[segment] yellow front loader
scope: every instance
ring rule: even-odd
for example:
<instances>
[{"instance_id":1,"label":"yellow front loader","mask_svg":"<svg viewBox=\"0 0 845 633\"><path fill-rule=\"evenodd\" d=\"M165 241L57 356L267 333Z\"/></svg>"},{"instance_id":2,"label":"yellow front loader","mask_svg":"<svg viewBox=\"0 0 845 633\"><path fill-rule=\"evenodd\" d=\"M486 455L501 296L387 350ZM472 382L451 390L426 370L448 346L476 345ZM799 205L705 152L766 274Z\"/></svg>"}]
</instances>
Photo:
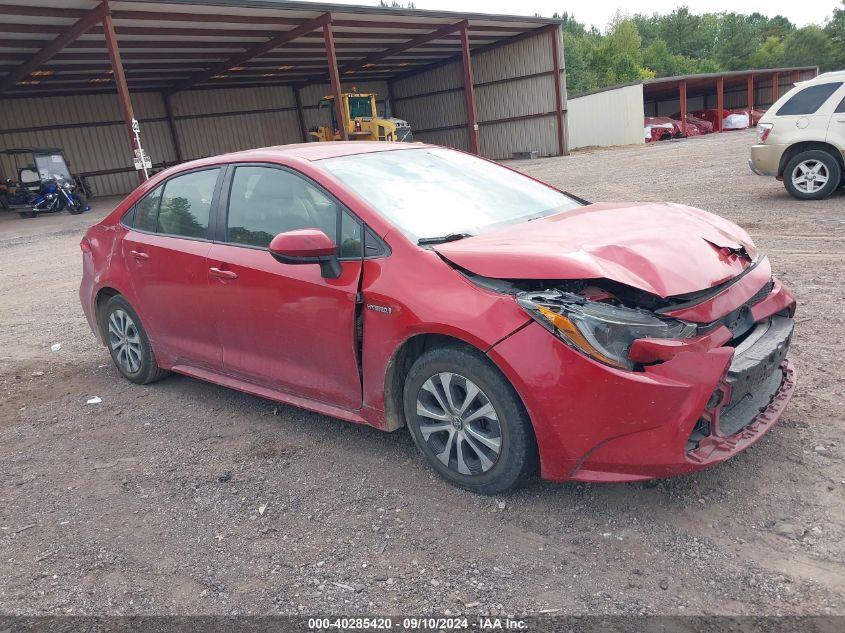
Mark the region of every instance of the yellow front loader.
<instances>
[{"instance_id":1,"label":"yellow front loader","mask_svg":"<svg viewBox=\"0 0 845 633\"><path fill-rule=\"evenodd\" d=\"M343 123L349 140L386 141L409 142L413 141L410 127L406 121L395 118L378 118L376 106L376 93L342 93L344 119ZM323 98L318 105L320 109L326 108L330 109L332 125L315 127L309 130L309 141L324 141L341 140L341 136L334 105L334 97L330 95Z\"/></svg>"}]
</instances>

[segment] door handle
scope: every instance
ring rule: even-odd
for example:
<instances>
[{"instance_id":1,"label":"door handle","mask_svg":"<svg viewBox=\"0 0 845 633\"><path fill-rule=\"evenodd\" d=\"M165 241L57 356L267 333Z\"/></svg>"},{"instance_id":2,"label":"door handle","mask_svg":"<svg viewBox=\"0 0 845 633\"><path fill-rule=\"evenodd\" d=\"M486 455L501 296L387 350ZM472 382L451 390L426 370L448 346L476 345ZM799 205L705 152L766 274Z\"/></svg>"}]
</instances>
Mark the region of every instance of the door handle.
<instances>
[{"instance_id":1,"label":"door handle","mask_svg":"<svg viewBox=\"0 0 845 633\"><path fill-rule=\"evenodd\" d=\"M217 278L225 280L234 280L238 278L237 273L229 270L223 270L212 266L209 270L210 275Z\"/></svg>"},{"instance_id":2,"label":"door handle","mask_svg":"<svg viewBox=\"0 0 845 633\"><path fill-rule=\"evenodd\" d=\"M132 257L139 261L144 261L149 260L150 256L144 252L133 250L128 251Z\"/></svg>"}]
</instances>

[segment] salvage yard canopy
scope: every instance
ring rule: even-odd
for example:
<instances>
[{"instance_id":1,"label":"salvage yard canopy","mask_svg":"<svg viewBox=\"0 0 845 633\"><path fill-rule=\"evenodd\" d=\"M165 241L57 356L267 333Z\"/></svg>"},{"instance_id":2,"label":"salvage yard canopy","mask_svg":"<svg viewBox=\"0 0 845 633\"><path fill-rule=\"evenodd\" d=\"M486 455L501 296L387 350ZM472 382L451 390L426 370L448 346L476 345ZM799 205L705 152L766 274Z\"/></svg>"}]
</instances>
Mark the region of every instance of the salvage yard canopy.
<instances>
[{"instance_id":1,"label":"salvage yard canopy","mask_svg":"<svg viewBox=\"0 0 845 633\"><path fill-rule=\"evenodd\" d=\"M332 34L339 73L344 80L391 80L462 55L461 30L465 29L472 52L518 38L557 21L537 18L444 13L267 0L152 1L148 0L0 0L0 97L114 92L115 74L109 60L103 18L110 12L130 90L174 93L186 89L325 83L331 70L323 31L326 25Z\"/></svg>"},{"instance_id":2,"label":"salvage yard canopy","mask_svg":"<svg viewBox=\"0 0 845 633\"><path fill-rule=\"evenodd\" d=\"M496 159L524 153L565 154L567 146L565 75L560 20L552 19L266 0L0 0L0 148L45 142L63 147L80 175L96 179L99 191L122 194L130 189L129 173L136 171L143 182L150 168L158 169L190 159L254 147L309 140L309 131L332 122L322 97L332 95L336 121L344 121L342 92L373 93L386 116L408 120L418 140L462 149ZM115 123L123 127L123 140L114 139ZM347 140L346 125L339 125L336 134ZM0 174L13 170L0 159Z\"/></svg>"}]
</instances>

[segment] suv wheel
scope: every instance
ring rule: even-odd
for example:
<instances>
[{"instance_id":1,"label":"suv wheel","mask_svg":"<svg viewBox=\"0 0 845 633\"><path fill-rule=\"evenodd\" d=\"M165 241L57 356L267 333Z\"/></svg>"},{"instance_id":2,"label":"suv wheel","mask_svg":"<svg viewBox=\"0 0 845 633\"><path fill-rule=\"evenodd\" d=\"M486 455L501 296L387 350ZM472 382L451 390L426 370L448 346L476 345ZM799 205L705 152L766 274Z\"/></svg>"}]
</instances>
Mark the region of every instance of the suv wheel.
<instances>
[{"instance_id":1,"label":"suv wheel","mask_svg":"<svg viewBox=\"0 0 845 633\"><path fill-rule=\"evenodd\" d=\"M160 368L156 363L149 339L136 312L120 294L109 299L100 312L100 327L115 366L125 378L137 384L148 384L164 378L169 372Z\"/></svg>"},{"instance_id":2,"label":"suv wheel","mask_svg":"<svg viewBox=\"0 0 845 633\"><path fill-rule=\"evenodd\" d=\"M794 197L801 200L818 200L828 197L839 185L841 174L841 168L835 157L822 150L810 150L798 154L788 162L784 171L783 179L786 190Z\"/></svg>"},{"instance_id":3,"label":"suv wheel","mask_svg":"<svg viewBox=\"0 0 845 633\"><path fill-rule=\"evenodd\" d=\"M483 494L496 494L518 487L537 470L537 448L529 418L515 390L497 368L482 354L471 349L450 347L430 350L416 361L409 372L404 386L404 408L406 420L415 443L432 467L445 479L468 490Z\"/></svg>"}]
</instances>

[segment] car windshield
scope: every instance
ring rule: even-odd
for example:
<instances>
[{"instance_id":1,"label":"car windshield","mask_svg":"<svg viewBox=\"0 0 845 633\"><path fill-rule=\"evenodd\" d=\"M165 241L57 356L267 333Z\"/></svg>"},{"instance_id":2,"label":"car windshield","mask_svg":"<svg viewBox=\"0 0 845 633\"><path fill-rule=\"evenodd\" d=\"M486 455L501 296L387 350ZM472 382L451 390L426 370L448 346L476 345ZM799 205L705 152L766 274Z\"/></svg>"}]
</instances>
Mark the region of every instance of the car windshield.
<instances>
[{"instance_id":1,"label":"car windshield","mask_svg":"<svg viewBox=\"0 0 845 633\"><path fill-rule=\"evenodd\" d=\"M62 154L37 154L35 157L35 162L38 169L39 176L41 180L48 180L52 179L63 180L72 180L72 179Z\"/></svg>"},{"instance_id":2,"label":"car windshield","mask_svg":"<svg viewBox=\"0 0 845 633\"><path fill-rule=\"evenodd\" d=\"M321 163L331 173L370 204L381 214L414 240L431 240L483 233L505 225L579 207L580 203L548 186L499 165L456 151L439 148L421 148L361 154L325 159Z\"/></svg>"}]
</instances>

